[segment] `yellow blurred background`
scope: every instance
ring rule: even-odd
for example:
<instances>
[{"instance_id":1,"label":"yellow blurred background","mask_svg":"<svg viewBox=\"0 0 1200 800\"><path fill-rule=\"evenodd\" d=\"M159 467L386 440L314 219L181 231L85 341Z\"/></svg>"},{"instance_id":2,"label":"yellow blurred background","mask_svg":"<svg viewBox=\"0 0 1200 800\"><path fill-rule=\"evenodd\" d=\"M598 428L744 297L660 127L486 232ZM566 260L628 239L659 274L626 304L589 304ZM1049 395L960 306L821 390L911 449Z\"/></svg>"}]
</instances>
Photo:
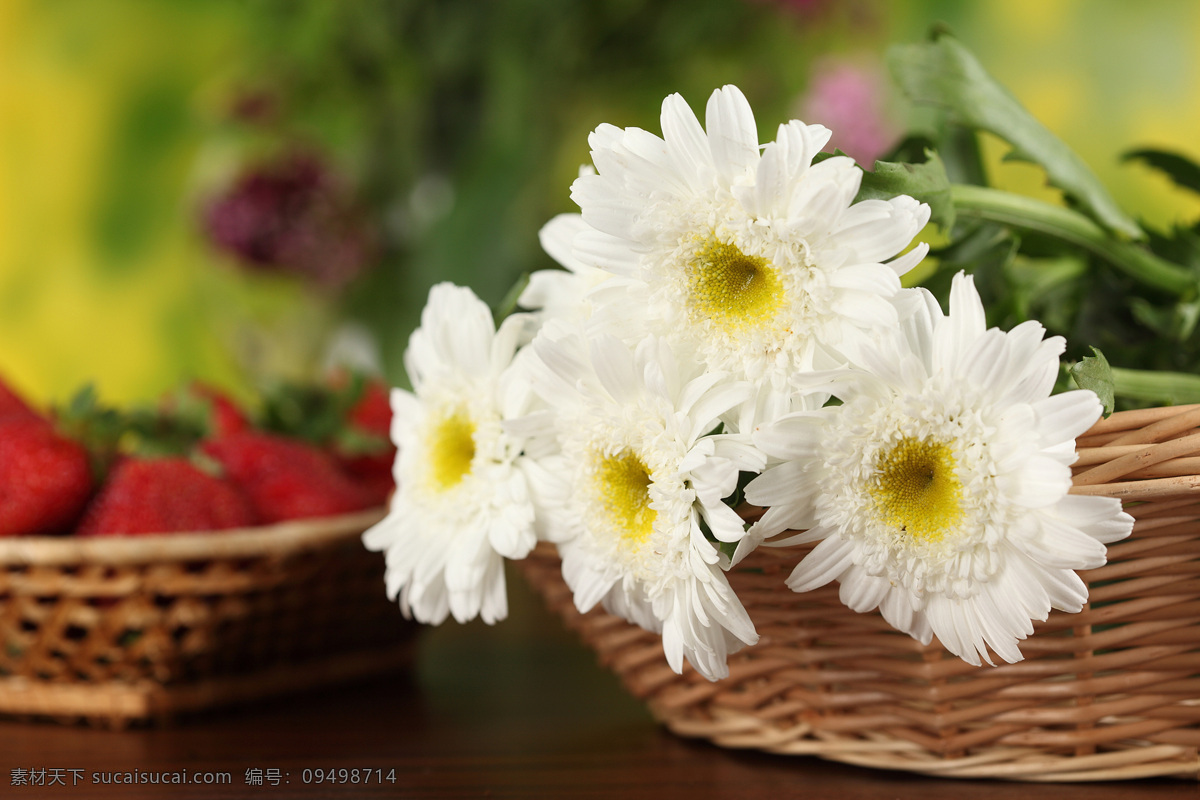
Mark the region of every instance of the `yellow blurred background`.
<instances>
[{"instance_id":1,"label":"yellow blurred background","mask_svg":"<svg viewBox=\"0 0 1200 800\"><path fill-rule=\"evenodd\" d=\"M300 371L313 363L344 307L326 301L322 292L286 279L247 274L204 240L196 209L244 155L245 141L228 135L222 119L230 87L248 78L271 46L243 3L228 2L48 2L0 1L0 375L38 402L62 401L87 381L113 402L148 399L193 376L246 393L258 373ZM773 51L745 56L763 70L772 70L771 53L785 52L789 34L807 49L776 68L782 72L817 59L824 41L832 54L880 62L888 44L919 39L934 21L944 21L1038 118L1084 156L1127 210L1157 226L1196 220L1200 204L1145 168L1117 163L1126 148L1152 146L1200 158L1200 3L1183 0L1133 4L1116 0L988 0L984 2L854 2L832 22L822 4L724 1L783 18ZM599 77L556 131L570 133L543 158L552 194L534 206L540 214L567 209L568 172L586 158L586 131L595 125L592 108L615 124L657 128L655 118L621 118L620 84L604 89ZM383 336L399 339L432 281L435 260L425 260L397 278L410 301ZM694 47L687 52L696 81L727 81L739 56L726 49L711 63ZM1025 192L1043 193L1041 173L1031 166L1006 165L1002 183ZM767 113L795 106L792 96L777 96L768 112L756 103L764 139L782 119ZM537 224L532 214L509 234L536 247ZM787 93L799 88L803 74L757 93ZM450 102L443 93L413 89L421 104ZM496 198L507 197L502 176L491 178ZM407 257L418 262L433 246L409 248ZM481 270L485 285L507 283L513 276L490 277ZM437 196L442 184L425 182L420 191ZM344 160L365 169L351 146ZM449 41L444 48L471 48L471 41ZM628 14L642 13L640 3L624 2ZM1004 149L997 144L988 155L997 163ZM387 341L384 348L396 353L404 342ZM705 95L690 93L694 107Z\"/></svg>"}]
</instances>

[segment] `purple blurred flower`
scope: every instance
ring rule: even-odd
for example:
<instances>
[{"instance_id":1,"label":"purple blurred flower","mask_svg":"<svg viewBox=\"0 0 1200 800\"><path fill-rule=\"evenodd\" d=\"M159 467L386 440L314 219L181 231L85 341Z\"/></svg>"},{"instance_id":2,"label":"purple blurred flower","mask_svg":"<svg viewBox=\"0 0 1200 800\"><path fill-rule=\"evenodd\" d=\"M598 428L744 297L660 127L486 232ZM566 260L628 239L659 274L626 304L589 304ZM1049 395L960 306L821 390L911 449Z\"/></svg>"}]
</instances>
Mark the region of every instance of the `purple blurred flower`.
<instances>
[{"instance_id":1,"label":"purple blurred flower","mask_svg":"<svg viewBox=\"0 0 1200 800\"><path fill-rule=\"evenodd\" d=\"M213 245L236 256L246 266L257 271L295 274L327 288L342 287L361 273L372 254L374 237L368 225L361 219L347 190L318 158L310 154L292 154L278 160L248 169L205 210L204 227Z\"/></svg>"},{"instance_id":2,"label":"purple blurred flower","mask_svg":"<svg viewBox=\"0 0 1200 800\"><path fill-rule=\"evenodd\" d=\"M898 129L886 114L884 106L884 83L879 67L833 58L828 58L815 63L808 92L800 101L799 115L805 122L823 124L834 132L828 149L838 148L869 169L875 160L889 150L896 142Z\"/></svg>"}]
</instances>

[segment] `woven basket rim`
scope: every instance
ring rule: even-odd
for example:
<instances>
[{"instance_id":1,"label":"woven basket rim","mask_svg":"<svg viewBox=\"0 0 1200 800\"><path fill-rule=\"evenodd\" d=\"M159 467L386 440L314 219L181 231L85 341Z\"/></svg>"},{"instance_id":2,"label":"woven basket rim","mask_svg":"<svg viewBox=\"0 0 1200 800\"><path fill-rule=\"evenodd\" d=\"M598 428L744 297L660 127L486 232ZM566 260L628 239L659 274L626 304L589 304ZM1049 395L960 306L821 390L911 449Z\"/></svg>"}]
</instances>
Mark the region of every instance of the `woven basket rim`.
<instances>
[{"instance_id":1,"label":"woven basket rim","mask_svg":"<svg viewBox=\"0 0 1200 800\"><path fill-rule=\"evenodd\" d=\"M268 525L215 531L81 537L16 537L0 539L0 565L62 565L85 564L112 565L164 561L259 556L266 552L282 554L318 547L332 541L359 535L386 515L386 508L378 507L339 515L287 521Z\"/></svg>"}]
</instances>

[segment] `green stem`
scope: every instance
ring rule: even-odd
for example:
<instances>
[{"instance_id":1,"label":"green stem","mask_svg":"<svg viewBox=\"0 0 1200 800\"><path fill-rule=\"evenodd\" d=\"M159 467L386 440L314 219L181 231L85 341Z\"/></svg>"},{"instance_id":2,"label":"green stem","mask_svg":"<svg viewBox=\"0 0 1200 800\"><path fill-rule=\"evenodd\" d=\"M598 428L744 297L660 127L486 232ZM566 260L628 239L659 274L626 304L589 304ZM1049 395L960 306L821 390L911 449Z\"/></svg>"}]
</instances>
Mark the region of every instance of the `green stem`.
<instances>
[{"instance_id":1,"label":"green stem","mask_svg":"<svg viewBox=\"0 0 1200 800\"><path fill-rule=\"evenodd\" d=\"M1115 394L1126 398L1179 405L1184 404L1200 403L1200 376L1191 374L1159 371L1149 371L1112 367Z\"/></svg>"},{"instance_id":2,"label":"green stem","mask_svg":"<svg viewBox=\"0 0 1200 800\"><path fill-rule=\"evenodd\" d=\"M1159 258L1140 246L1113 239L1105 230L1085 216L1072 210L1008 192L977 186L954 184L951 189L956 214L1004 224L1052 236L1081 247L1102 258L1126 274L1150 286L1178 295L1194 294L1198 288L1196 277L1186 268Z\"/></svg>"}]
</instances>

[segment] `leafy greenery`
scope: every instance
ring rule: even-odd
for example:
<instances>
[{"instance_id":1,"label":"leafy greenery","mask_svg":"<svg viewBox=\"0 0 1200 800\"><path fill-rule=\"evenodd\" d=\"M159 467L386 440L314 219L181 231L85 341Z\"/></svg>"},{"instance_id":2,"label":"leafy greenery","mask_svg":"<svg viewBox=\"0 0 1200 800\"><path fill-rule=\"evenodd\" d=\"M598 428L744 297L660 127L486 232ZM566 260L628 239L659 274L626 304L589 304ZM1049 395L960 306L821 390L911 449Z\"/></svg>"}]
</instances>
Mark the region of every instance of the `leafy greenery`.
<instances>
[{"instance_id":1,"label":"leafy greenery","mask_svg":"<svg viewBox=\"0 0 1200 800\"><path fill-rule=\"evenodd\" d=\"M928 204L931 209L931 221L947 231L954 228L955 212L950 185L943 162L935 151L926 150L924 163L897 163L877 161L872 172L865 175L856 200L891 197L900 194L906 194Z\"/></svg>"},{"instance_id":2,"label":"leafy greenery","mask_svg":"<svg viewBox=\"0 0 1200 800\"><path fill-rule=\"evenodd\" d=\"M1088 214L1107 229L1132 239L1144 238L1140 227L1121 210L1086 164L1067 146L1032 116L1007 89L993 79L965 47L947 34L936 30L930 43L894 47L889 55L893 75L904 92L913 102L941 107L952 122L976 130L987 131L1003 139L1014 148L1008 158L1032 162L1043 167L1051 184L1061 189Z\"/></svg>"},{"instance_id":3,"label":"leafy greenery","mask_svg":"<svg viewBox=\"0 0 1200 800\"><path fill-rule=\"evenodd\" d=\"M1121 209L1082 160L1035 119L950 35L938 30L929 42L892 48L889 64L898 86L911 101L937 111L932 130L914 132L865 178L862 196L884 197L905 193L928 202L947 240L931 252L934 270L923 282L945 304L953 274L961 270L973 274L992 324L1007 329L1029 319L1038 319L1050 332L1067 338L1071 378L1101 394L1108 414L1114 407L1200 401L1200 224L1163 231L1145 230ZM985 133L1000 137L1013 148L1008 158L1031 162L1044 170L1049 183L1063 191L1066 207L991 188L980 155L980 135ZM1137 148L1124 157L1160 171L1182 188L1200 193L1200 167L1180 154Z\"/></svg>"},{"instance_id":4,"label":"leafy greenery","mask_svg":"<svg viewBox=\"0 0 1200 800\"><path fill-rule=\"evenodd\" d=\"M1093 390L1099 398L1103 406L1103 412L1106 417L1112 413L1114 408L1114 382L1112 369L1101 351L1092 348L1094 355L1083 359L1070 367L1070 374L1080 388Z\"/></svg>"}]
</instances>

